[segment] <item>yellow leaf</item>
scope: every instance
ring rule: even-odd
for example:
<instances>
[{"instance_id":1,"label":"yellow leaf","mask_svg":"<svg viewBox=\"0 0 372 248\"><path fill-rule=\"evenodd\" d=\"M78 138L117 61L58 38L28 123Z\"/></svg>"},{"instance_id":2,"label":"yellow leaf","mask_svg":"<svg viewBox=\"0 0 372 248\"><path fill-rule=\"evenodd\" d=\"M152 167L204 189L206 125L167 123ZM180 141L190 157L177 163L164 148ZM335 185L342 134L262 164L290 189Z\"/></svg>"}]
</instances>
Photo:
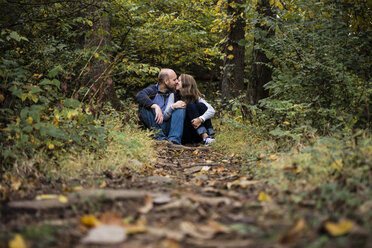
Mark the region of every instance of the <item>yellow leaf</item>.
<instances>
[{"instance_id":1,"label":"yellow leaf","mask_svg":"<svg viewBox=\"0 0 372 248\"><path fill-rule=\"evenodd\" d=\"M235 57L233 56L235 55L231 54L226 57L231 60Z\"/></svg>"},{"instance_id":2,"label":"yellow leaf","mask_svg":"<svg viewBox=\"0 0 372 248\"><path fill-rule=\"evenodd\" d=\"M33 122L33 118L32 117L28 117L27 122L27 123L31 125Z\"/></svg>"},{"instance_id":3,"label":"yellow leaf","mask_svg":"<svg viewBox=\"0 0 372 248\"><path fill-rule=\"evenodd\" d=\"M197 149L191 153L194 155L197 155L199 152L199 150Z\"/></svg>"},{"instance_id":4,"label":"yellow leaf","mask_svg":"<svg viewBox=\"0 0 372 248\"><path fill-rule=\"evenodd\" d=\"M2 103L5 99L5 98L1 93L0 95L0 100Z\"/></svg>"},{"instance_id":5,"label":"yellow leaf","mask_svg":"<svg viewBox=\"0 0 372 248\"><path fill-rule=\"evenodd\" d=\"M146 225L145 225L141 223L137 223L135 224L123 224L124 228L125 227L127 235L128 234L132 234L143 233L147 231L147 229Z\"/></svg>"},{"instance_id":6,"label":"yellow leaf","mask_svg":"<svg viewBox=\"0 0 372 248\"><path fill-rule=\"evenodd\" d=\"M78 191L83 189L83 187L81 186L75 186L74 188L73 186L73 191Z\"/></svg>"},{"instance_id":7,"label":"yellow leaf","mask_svg":"<svg viewBox=\"0 0 372 248\"><path fill-rule=\"evenodd\" d=\"M18 234L17 233L13 239L9 241L9 248L25 248L27 247L26 244L21 235Z\"/></svg>"},{"instance_id":8,"label":"yellow leaf","mask_svg":"<svg viewBox=\"0 0 372 248\"><path fill-rule=\"evenodd\" d=\"M107 185L108 184L104 181L102 181L102 182L99 186L99 188L105 188Z\"/></svg>"},{"instance_id":9,"label":"yellow leaf","mask_svg":"<svg viewBox=\"0 0 372 248\"><path fill-rule=\"evenodd\" d=\"M58 197L58 201L62 203L67 203L68 202L68 198L67 197L63 195L59 195Z\"/></svg>"},{"instance_id":10,"label":"yellow leaf","mask_svg":"<svg viewBox=\"0 0 372 248\"><path fill-rule=\"evenodd\" d=\"M101 56L97 53L95 53L94 56L95 58L99 58L97 57Z\"/></svg>"},{"instance_id":11,"label":"yellow leaf","mask_svg":"<svg viewBox=\"0 0 372 248\"><path fill-rule=\"evenodd\" d=\"M44 195L40 195L36 197L36 200L45 200L54 199L58 198L58 196L54 194L42 194Z\"/></svg>"},{"instance_id":12,"label":"yellow leaf","mask_svg":"<svg viewBox=\"0 0 372 248\"><path fill-rule=\"evenodd\" d=\"M86 21L88 25L92 27L93 25L92 21L88 20L89 21Z\"/></svg>"},{"instance_id":13,"label":"yellow leaf","mask_svg":"<svg viewBox=\"0 0 372 248\"><path fill-rule=\"evenodd\" d=\"M53 150L55 148L54 144L50 143L47 144L49 150Z\"/></svg>"},{"instance_id":14,"label":"yellow leaf","mask_svg":"<svg viewBox=\"0 0 372 248\"><path fill-rule=\"evenodd\" d=\"M228 45L228 50L232 51L233 50L233 46L231 44L229 47Z\"/></svg>"},{"instance_id":15,"label":"yellow leaf","mask_svg":"<svg viewBox=\"0 0 372 248\"><path fill-rule=\"evenodd\" d=\"M284 121L283 124L288 125L290 125L290 122L286 121Z\"/></svg>"},{"instance_id":16,"label":"yellow leaf","mask_svg":"<svg viewBox=\"0 0 372 248\"><path fill-rule=\"evenodd\" d=\"M78 114L77 110L72 110L67 113L67 118L71 120L72 119L78 116Z\"/></svg>"},{"instance_id":17,"label":"yellow leaf","mask_svg":"<svg viewBox=\"0 0 372 248\"><path fill-rule=\"evenodd\" d=\"M83 215L85 216L81 217L80 222L86 226L91 227L95 227L100 225L101 224L99 220L93 215Z\"/></svg>"},{"instance_id":18,"label":"yellow leaf","mask_svg":"<svg viewBox=\"0 0 372 248\"><path fill-rule=\"evenodd\" d=\"M11 188L15 191L17 191L20 187L22 182L20 178L16 178L12 176L10 179L11 183Z\"/></svg>"},{"instance_id":19,"label":"yellow leaf","mask_svg":"<svg viewBox=\"0 0 372 248\"><path fill-rule=\"evenodd\" d=\"M343 167L343 163L342 159L339 159L331 163L331 165L334 169L339 171Z\"/></svg>"},{"instance_id":20,"label":"yellow leaf","mask_svg":"<svg viewBox=\"0 0 372 248\"><path fill-rule=\"evenodd\" d=\"M259 193L258 200L258 201L263 202L267 202L272 200L272 199L269 195L262 191Z\"/></svg>"},{"instance_id":21,"label":"yellow leaf","mask_svg":"<svg viewBox=\"0 0 372 248\"><path fill-rule=\"evenodd\" d=\"M58 125L60 123L58 118L54 117L53 122L54 125Z\"/></svg>"},{"instance_id":22,"label":"yellow leaf","mask_svg":"<svg viewBox=\"0 0 372 248\"><path fill-rule=\"evenodd\" d=\"M325 224L325 228L328 232L330 234L333 236L339 236L343 235L347 233L353 228L354 224L355 223L349 220L342 220L337 223L332 222L328 221Z\"/></svg>"}]
</instances>

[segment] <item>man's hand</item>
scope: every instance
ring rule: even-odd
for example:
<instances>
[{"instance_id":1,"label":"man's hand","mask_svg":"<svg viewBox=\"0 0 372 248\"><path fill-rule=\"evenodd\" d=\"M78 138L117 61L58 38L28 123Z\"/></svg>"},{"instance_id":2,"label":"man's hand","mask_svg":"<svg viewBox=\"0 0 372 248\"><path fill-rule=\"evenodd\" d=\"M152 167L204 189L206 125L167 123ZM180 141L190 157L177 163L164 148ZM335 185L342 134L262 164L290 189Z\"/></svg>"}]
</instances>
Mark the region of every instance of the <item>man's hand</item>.
<instances>
[{"instance_id":1,"label":"man's hand","mask_svg":"<svg viewBox=\"0 0 372 248\"><path fill-rule=\"evenodd\" d=\"M155 119L156 123L160 125L161 124L163 123L163 114L161 108L158 106L160 105L154 104L150 106L152 107L151 108L155 110Z\"/></svg>"},{"instance_id":2,"label":"man's hand","mask_svg":"<svg viewBox=\"0 0 372 248\"><path fill-rule=\"evenodd\" d=\"M171 106L175 109L183 108L186 108L186 103L183 101L180 100L178 101Z\"/></svg>"},{"instance_id":3,"label":"man's hand","mask_svg":"<svg viewBox=\"0 0 372 248\"><path fill-rule=\"evenodd\" d=\"M199 117L194 119L191 121L191 123L196 130L202 123L202 119Z\"/></svg>"}]
</instances>

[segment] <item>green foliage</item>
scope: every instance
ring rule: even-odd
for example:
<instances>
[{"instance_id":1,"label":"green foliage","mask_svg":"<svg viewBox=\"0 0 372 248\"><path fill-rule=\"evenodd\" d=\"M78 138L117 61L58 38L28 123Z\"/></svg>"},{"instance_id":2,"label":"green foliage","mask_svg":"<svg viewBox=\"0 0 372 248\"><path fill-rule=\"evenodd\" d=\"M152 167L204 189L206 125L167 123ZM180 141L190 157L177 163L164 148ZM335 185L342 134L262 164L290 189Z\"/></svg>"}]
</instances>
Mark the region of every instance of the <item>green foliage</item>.
<instances>
[{"instance_id":1,"label":"green foliage","mask_svg":"<svg viewBox=\"0 0 372 248\"><path fill-rule=\"evenodd\" d=\"M368 127L367 121L366 110L370 104L371 94L370 74L371 70L371 65L368 61L370 57L368 45L371 41L368 32L353 33L341 14L345 7L338 1L330 1L315 5L308 2L297 1L297 10L303 10L307 12L285 10L277 12L282 16L276 23L277 35L269 40L263 45L269 57L274 58L274 76L272 81L266 85L274 102L266 99L261 104L279 117L286 118L293 112L293 106L302 105L302 113L298 113L296 122L312 126L322 133L344 128L348 131L355 127ZM281 113L276 110L282 104L287 105L287 113Z\"/></svg>"}]
</instances>

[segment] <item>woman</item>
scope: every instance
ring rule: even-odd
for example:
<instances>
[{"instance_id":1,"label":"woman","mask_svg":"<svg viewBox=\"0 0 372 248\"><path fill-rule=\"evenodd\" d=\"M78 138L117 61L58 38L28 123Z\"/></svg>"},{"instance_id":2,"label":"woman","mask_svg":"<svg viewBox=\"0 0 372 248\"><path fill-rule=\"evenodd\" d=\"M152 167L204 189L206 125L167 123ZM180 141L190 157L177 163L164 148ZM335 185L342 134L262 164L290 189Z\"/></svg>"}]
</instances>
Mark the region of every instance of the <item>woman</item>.
<instances>
[{"instance_id":1,"label":"woman","mask_svg":"<svg viewBox=\"0 0 372 248\"><path fill-rule=\"evenodd\" d=\"M204 145L208 145L216 140L213 138L214 132L213 127L210 119L214 116L215 112L212 106L207 103L202 97L202 95L199 91L195 79L191 75L185 74L181 74L176 85L177 94L176 95L172 93L169 97L167 105L164 114L164 120L168 120L174 110L180 108L186 108L186 115L184 124L184 128L182 140L182 144L194 143L198 143L202 141Z\"/></svg>"}]
</instances>

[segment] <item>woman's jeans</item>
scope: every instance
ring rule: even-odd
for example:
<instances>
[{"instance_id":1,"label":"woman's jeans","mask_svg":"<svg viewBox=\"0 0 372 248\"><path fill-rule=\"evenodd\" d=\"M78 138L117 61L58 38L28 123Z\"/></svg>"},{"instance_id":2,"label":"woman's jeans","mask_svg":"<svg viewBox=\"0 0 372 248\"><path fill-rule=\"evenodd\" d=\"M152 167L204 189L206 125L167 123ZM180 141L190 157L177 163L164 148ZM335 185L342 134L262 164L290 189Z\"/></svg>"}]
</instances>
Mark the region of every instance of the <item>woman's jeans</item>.
<instances>
[{"instance_id":1,"label":"woman's jeans","mask_svg":"<svg viewBox=\"0 0 372 248\"><path fill-rule=\"evenodd\" d=\"M187 104L186 109L186 114L185 118L183 134L182 139L182 144L198 143L202 141L201 134L206 133L209 135L213 135L214 133L212 123L210 119L207 120L203 123L196 129L192 126L191 121L192 120L199 117L205 113L208 108L205 104L198 102L200 103L191 103Z\"/></svg>"},{"instance_id":2,"label":"woman's jeans","mask_svg":"<svg viewBox=\"0 0 372 248\"><path fill-rule=\"evenodd\" d=\"M166 139L174 143L181 144L181 139L183 132L185 115L186 111L185 109L176 109L172 114L170 120L164 121L160 125L156 123L155 118L155 112L153 109L139 108L139 118L147 128L151 129L156 131L155 138L157 140L164 140Z\"/></svg>"}]
</instances>

